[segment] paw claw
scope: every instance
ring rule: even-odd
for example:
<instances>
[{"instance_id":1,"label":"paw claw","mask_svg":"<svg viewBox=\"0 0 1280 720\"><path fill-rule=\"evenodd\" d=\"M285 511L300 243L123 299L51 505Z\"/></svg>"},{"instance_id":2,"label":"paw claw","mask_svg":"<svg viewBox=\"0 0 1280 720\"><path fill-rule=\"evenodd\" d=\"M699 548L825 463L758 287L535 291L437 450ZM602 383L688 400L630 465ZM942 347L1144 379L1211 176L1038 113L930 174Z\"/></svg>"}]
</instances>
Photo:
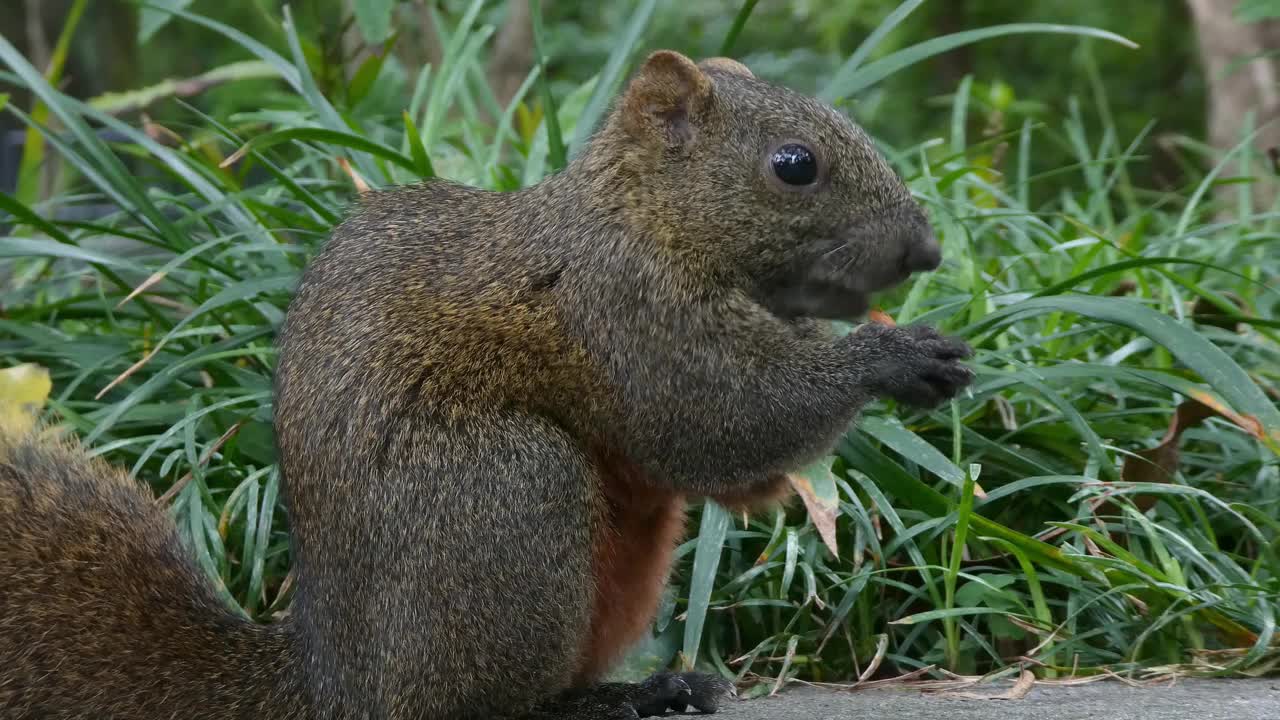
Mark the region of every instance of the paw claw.
<instances>
[{"instance_id":1,"label":"paw claw","mask_svg":"<svg viewBox=\"0 0 1280 720\"><path fill-rule=\"evenodd\" d=\"M683 673L682 677L686 679L691 688L691 692L688 698L681 698L683 702L680 708L672 707L676 711L683 711L687 705L702 713L714 713L718 710L722 700L726 698L736 698L736 690L731 682L720 676L706 673Z\"/></svg>"}]
</instances>

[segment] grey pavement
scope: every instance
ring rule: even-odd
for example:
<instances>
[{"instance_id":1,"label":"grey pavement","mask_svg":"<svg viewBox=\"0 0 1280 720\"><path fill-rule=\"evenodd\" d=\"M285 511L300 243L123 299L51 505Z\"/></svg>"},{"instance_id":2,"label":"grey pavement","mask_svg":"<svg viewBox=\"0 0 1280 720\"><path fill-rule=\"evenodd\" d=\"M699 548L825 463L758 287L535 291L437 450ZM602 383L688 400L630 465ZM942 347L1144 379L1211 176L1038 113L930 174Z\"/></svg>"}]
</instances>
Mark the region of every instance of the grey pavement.
<instances>
[{"instance_id":1,"label":"grey pavement","mask_svg":"<svg viewBox=\"0 0 1280 720\"><path fill-rule=\"evenodd\" d=\"M1253 680L1180 680L1172 684L1136 688L1119 682L1110 681L1071 686L1036 685L1024 698L1014 700L960 699L945 692L923 693L918 689L890 688L851 692L801 687L789 688L773 697L730 702L715 716L716 720L946 720L1280 720L1280 678ZM993 684L969 689L973 694L997 694L1009 688L1009 684Z\"/></svg>"}]
</instances>

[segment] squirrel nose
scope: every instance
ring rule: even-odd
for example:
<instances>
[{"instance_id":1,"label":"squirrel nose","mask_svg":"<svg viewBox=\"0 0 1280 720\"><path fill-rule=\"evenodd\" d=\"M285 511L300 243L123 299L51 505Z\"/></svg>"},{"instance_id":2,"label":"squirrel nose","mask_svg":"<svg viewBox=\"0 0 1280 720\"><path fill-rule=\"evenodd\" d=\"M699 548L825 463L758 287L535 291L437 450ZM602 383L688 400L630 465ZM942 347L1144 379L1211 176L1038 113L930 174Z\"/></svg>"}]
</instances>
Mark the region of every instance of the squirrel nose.
<instances>
[{"instance_id":1,"label":"squirrel nose","mask_svg":"<svg viewBox=\"0 0 1280 720\"><path fill-rule=\"evenodd\" d=\"M911 233L916 236L909 240L903 260L903 270L907 273L934 271L941 264L941 249L937 239L932 230L926 226Z\"/></svg>"}]
</instances>

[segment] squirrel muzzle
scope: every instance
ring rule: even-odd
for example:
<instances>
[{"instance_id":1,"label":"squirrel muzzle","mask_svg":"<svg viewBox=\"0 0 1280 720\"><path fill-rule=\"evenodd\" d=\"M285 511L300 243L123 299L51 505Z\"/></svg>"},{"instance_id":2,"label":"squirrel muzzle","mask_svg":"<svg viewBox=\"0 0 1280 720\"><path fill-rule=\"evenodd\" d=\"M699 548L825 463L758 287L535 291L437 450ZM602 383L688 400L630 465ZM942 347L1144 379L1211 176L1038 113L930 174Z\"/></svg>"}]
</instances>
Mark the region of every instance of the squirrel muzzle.
<instances>
[{"instance_id":1,"label":"squirrel muzzle","mask_svg":"<svg viewBox=\"0 0 1280 720\"><path fill-rule=\"evenodd\" d=\"M867 311L872 293L894 288L915 273L936 270L941 262L941 249L935 233L919 207L911 199L901 203L862 217L852 222L839 236L814 242L795 258L785 271L772 278L764 292L766 304L776 313L785 317L806 317L852 321Z\"/></svg>"}]
</instances>

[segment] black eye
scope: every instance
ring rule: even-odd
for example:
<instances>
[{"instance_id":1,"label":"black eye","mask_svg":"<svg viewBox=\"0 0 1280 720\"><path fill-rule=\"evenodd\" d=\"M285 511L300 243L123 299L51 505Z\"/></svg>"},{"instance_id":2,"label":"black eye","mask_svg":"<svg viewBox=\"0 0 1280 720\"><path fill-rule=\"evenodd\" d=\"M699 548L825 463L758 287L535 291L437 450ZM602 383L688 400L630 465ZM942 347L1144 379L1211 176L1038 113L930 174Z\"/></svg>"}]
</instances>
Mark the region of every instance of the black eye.
<instances>
[{"instance_id":1,"label":"black eye","mask_svg":"<svg viewBox=\"0 0 1280 720\"><path fill-rule=\"evenodd\" d=\"M777 149L772 156L771 161L773 171L780 180L789 185L800 186L811 184L816 180L818 172L817 161L812 151L803 145L793 143L784 145Z\"/></svg>"}]
</instances>

